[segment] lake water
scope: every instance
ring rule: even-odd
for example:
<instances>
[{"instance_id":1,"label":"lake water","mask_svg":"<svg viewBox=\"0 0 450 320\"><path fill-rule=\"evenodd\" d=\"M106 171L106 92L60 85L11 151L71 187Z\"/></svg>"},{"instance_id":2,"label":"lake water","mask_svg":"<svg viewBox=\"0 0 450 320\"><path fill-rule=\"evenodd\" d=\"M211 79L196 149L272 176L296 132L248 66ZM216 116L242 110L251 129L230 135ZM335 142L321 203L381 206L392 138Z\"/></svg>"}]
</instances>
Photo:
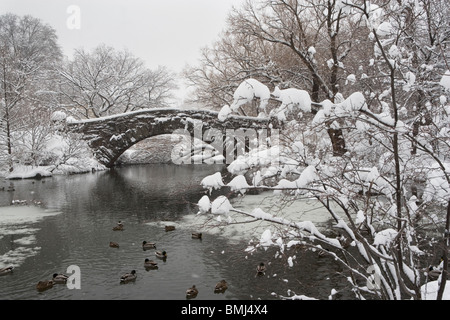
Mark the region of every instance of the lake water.
<instances>
[{"instance_id":1,"label":"lake water","mask_svg":"<svg viewBox=\"0 0 450 320\"><path fill-rule=\"evenodd\" d=\"M2 181L3 185L13 184L15 191L0 191L0 267L15 265L14 273L0 276L0 300L15 300L19 299L74 300L122 300L135 299L158 300L186 300L185 291L194 284L200 290L196 300L217 300L282 299L298 295L327 300L332 288L338 290L337 299L351 299L349 285L335 262L328 258L320 258L313 252L293 248L280 253L278 248L247 250L267 227L262 223L238 225L222 228L213 228L216 217L198 214L197 202L205 193L200 184L202 178L226 168L218 165L143 165L118 168L108 171L33 180ZM38 281L51 279L53 273L67 273L69 266L78 266L80 273L80 289L71 289L61 283L43 292L38 292L35 287ZM254 206L272 208L277 202L266 194L233 199L233 207L241 209L249 209ZM314 216L318 223L329 223L314 206L304 202L290 204L307 220ZM141 245L143 240L156 243L157 249L166 251L169 257L164 261L156 258L153 250L144 251ZM132 270L137 270L137 280L131 283L120 284L120 276ZM228 289L223 293L214 293L214 285L223 278L228 282ZM256 277L256 265L263 261L268 266L265 276ZM147 271L144 267L145 257L158 262L158 269ZM44 205L11 205L13 200L41 201ZM203 231L203 240L191 238L192 231ZM124 231L111 230L120 219L124 225ZM163 227L170 223L177 228L167 233ZM111 240L120 244L119 248L108 247ZM294 257L293 267L287 264L288 257Z\"/></svg>"}]
</instances>

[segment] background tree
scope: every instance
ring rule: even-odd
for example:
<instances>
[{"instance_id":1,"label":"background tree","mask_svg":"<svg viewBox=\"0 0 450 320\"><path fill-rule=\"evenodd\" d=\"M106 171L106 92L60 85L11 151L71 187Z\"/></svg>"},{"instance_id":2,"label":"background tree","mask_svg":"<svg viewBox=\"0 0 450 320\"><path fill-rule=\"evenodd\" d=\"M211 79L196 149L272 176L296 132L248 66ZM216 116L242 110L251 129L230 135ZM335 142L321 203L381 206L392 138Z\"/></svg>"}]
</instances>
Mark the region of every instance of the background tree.
<instances>
[{"instance_id":1,"label":"background tree","mask_svg":"<svg viewBox=\"0 0 450 320\"><path fill-rule=\"evenodd\" d=\"M243 79L252 77L266 84L272 90L276 85L281 88L292 87L308 91L313 102L318 103L326 98L335 103L347 93L345 83L353 80L354 65L359 66L364 58L369 44L366 40L368 33L367 28L360 28L358 19L342 1L290 1L248 1L240 8L234 9L229 18L227 31L213 47L204 50L200 67L188 70L188 79L190 83L197 86L197 98L202 102L216 106L232 95L234 90ZM328 130L333 150L337 154L343 154L346 150L342 131L336 121ZM208 96L219 97L215 100L208 103Z\"/></svg>"},{"instance_id":2,"label":"background tree","mask_svg":"<svg viewBox=\"0 0 450 320\"><path fill-rule=\"evenodd\" d=\"M60 90L62 102L60 106L70 113L77 117L85 118L98 117L148 108L168 106L172 97L171 90L175 88L174 76L164 66L152 71L146 68L144 62L127 51L119 51L101 44L91 52L87 52L83 49L75 50L73 61L68 61L58 70L61 77L61 86Z\"/></svg>"},{"instance_id":3,"label":"background tree","mask_svg":"<svg viewBox=\"0 0 450 320\"><path fill-rule=\"evenodd\" d=\"M45 100L42 93L51 88L45 87L46 81L50 76L55 65L61 59L61 51L57 43L57 37L53 28L30 16L21 17L11 14L0 15L0 117L1 122L0 131L0 145L3 149L3 155L6 159L11 171L15 145L14 134L20 135L23 130L31 124L33 114L28 113L27 105L35 105L39 101Z\"/></svg>"}]
</instances>

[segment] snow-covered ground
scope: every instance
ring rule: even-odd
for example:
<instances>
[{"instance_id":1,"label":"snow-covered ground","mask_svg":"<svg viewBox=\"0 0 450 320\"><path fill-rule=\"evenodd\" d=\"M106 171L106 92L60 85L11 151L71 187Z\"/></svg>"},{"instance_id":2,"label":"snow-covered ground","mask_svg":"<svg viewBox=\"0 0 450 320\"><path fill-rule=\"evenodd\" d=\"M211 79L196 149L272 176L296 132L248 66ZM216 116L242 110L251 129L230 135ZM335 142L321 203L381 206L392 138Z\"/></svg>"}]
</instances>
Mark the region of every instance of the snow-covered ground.
<instances>
[{"instance_id":1,"label":"snow-covered ground","mask_svg":"<svg viewBox=\"0 0 450 320\"><path fill-rule=\"evenodd\" d=\"M434 281L429 282L421 287L421 292L423 301L424 300L436 300L439 288L439 284L438 280ZM443 300L450 300L450 280L448 280L446 284L445 289L443 296Z\"/></svg>"}]
</instances>

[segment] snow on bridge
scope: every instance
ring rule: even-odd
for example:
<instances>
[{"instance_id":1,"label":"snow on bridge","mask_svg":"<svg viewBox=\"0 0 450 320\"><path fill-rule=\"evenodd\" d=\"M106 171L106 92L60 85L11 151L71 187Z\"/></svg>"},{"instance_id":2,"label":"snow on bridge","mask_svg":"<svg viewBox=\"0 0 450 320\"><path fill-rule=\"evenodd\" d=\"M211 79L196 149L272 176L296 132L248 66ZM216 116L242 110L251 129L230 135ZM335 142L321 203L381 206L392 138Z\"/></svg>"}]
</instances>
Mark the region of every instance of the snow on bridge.
<instances>
[{"instance_id":1,"label":"snow on bridge","mask_svg":"<svg viewBox=\"0 0 450 320\"><path fill-rule=\"evenodd\" d=\"M268 118L246 117L231 115L224 119L220 117L218 112L198 109L189 110L172 108L160 108L158 109L148 109L99 118L77 121L67 121L67 129L72 132L80 133L82 138L88 143L98 161L108 167L112 167L121 154L135 144L143 140L154 136L166 134L182 134L203 140L204 142L219 141L225 141L222 139L238 132L237 136L251 138L255 137L262 138L271 136L273 130L279 128L279 121L274 118Z\"/></svg>"}]
</instances>

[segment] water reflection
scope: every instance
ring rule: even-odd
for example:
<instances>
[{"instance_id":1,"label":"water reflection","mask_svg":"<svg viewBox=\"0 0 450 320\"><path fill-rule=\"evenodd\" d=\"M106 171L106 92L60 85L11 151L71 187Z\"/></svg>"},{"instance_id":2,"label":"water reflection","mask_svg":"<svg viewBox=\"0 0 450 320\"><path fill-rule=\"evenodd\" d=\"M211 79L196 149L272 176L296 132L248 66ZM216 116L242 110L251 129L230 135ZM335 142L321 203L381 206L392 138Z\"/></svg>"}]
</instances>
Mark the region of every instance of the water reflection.
<instances>
[{"instance_id":1,"label":"water reflection","mask_svg":"<svg viewBox=\"0 0 450 320\"><path fill-rule=\"evenodd\" d=\"M108 299L112 300L141 299L171 299L184 300L187 288L195 284L199 291L196 299L276 299L296 293L327 300L332 288L338 289L346 285L346 280L341 276L330 276L329 268L335 264L328 259L318 259L316 253L294 249L280 254L276 248L246 252L248 239L230 241L226 234L206 232L201 239L192 239L193 225L185 222L196 218L197 208L191 204L197 202L203 194L200 184L203 177L224 169L222 166L195 166L147 165L121 168L105 172L70 176L59 176L38 181L24 180L14 181L15 191L0 193L0 206L7 206L15 199L44 201L47 212L58 212L26 223L33 233L22 237L22 242L8 234L12 227L2 228L1 222L4 208L0 208L0 264L14 263L17 267L12 275L0 277L0 299ZM65 273L70 265L77 265L81 271L81 289L71 289L59 284L43 292L39 292L34 288L38 281L50 279L53 273ZM157 249L167 251L167 260L158 260L152 250L142 250L143 240L156 243ZM137 281L121 285L119 276L132 270L137 270ZM223 293L214 293L215 284L223 278L228 282L228 289ZM255 277L256 267L262 260L267 264L267 271L264 277ZM158 261L158 269L147 270L143 265L146 258ZM25 250L9 256L8 261L4 260L11 248L11 243ZM163 225L169 221L177 227L174 231L166 232ZM124 231L112 231L119 220L124 224ZM288 256L295 256L294 266L290 268L286 262ZM111 241L118 242L119 248L108 247ZM23 210L33 210L32 207L22 207ZM35 250L34 255L26 250Z\"/></svg>"}]
</instances>

